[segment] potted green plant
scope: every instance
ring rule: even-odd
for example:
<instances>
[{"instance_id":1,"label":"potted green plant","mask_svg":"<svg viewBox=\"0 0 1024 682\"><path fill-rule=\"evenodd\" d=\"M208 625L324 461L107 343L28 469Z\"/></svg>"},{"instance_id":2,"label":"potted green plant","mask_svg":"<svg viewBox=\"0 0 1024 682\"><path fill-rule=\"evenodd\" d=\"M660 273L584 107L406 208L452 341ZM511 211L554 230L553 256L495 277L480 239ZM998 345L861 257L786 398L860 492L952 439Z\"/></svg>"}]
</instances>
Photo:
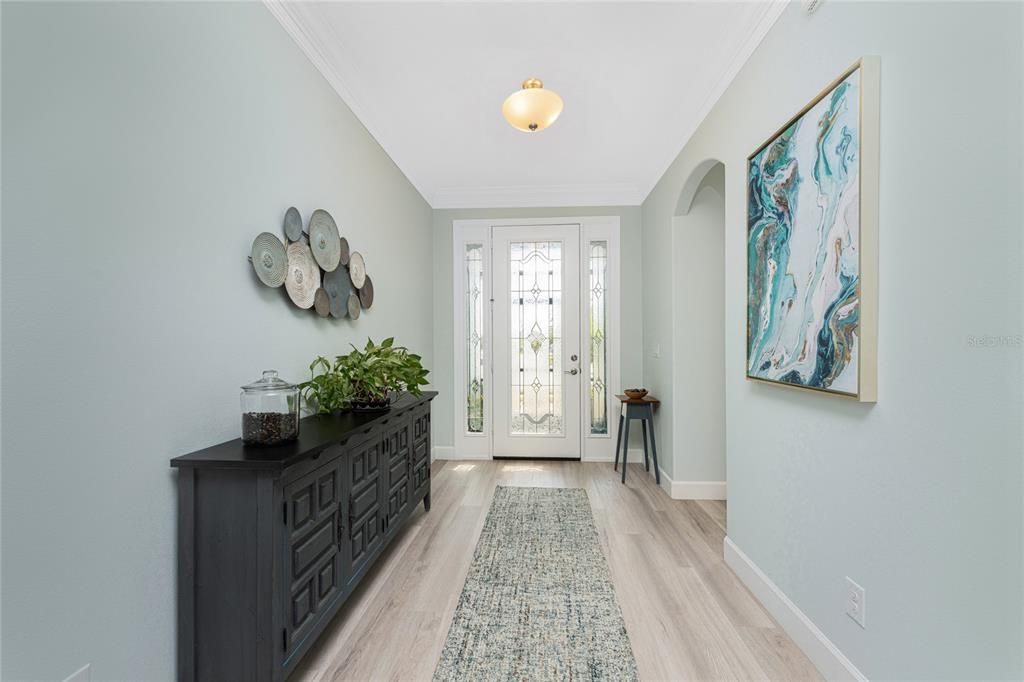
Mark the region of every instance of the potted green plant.
<instances>
[{"instance_id":1,"label":"potted green plant","mask_svg":"<svg viewBox=\"0 0 1024 682\"><path fill-rule=\"evenodd\" d=\"M340 408L349 407L357 411L382 411L390 408L392 398L406 390L415 396L423 394L421 387L427 384L428 371L422 365L421 358L404 347L395 345L393 336L376 345L370 338L362 351L355 347L349 354L336 357L334 363L320 356L310 365L311 379L299 385L307 404L320 413L328 413Z\"/></svg>"},{"instance_id":2,"label":"potted green plant","mask_svg":"<svg viewBox=\"0 0 1024 682\"><path fill-rule=\"evenodd\" d=\"M327 414L347 408L352 394L350 384L347 378L339 369L338 359L332 364L328 359L321 356L315 359L310 365L311 379L299 384L299 388L303 402L309 412L320 414Z\"/></svg>"}]
</instances>

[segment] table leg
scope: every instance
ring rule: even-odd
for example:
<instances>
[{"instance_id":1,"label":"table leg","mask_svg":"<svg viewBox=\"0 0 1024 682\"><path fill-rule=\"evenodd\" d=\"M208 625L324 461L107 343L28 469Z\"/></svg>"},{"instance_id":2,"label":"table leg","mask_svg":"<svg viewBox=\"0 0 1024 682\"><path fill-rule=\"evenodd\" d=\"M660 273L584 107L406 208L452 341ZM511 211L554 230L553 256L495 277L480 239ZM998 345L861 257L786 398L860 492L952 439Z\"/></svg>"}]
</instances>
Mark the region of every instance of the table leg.
<instances>
[{"instance_id":1,"label":"table leg","mask_svg":"<svg viewBox=\"0 0 1024 682\"><path fill-rule=\"evenodd\" d=\"M616 448L613 470L617 470L619 455L622 439L622 433L624 418L620 410L620 416L618 424Z\"/></svg>"},{"instance_id":2,"label":"table leg","mask_svg":"<svg viewBox=\"0 0 1024 682\"><path fill-rule=\"evenodd\" d=\"M652 407L649 417L651 424L650 434L651 440L651 445L654 467L655 467L656 481L659 486L660 484L660 469L658 464L656 443L655 434L655 430L653 422L653 409Z\"/></svg>"},{"instance_id":3,"label":"table leg","mask_svg":"<svg viewBox=\"0 0 1024 682\"><path fill-rule=\"evenodd\" d=\"M648 423L646 418L641 419L643 436L644 458L645 472L650 470L648 450Z\"/></svg>"},{"instance_id":4,"label":"table leg","mask_svg":"<svg viewBox=\"0 0 1024 682\"><path fill-rule=\"evenodd\" d=\"M628 448L629 436L630 420L628 415L626 416L624 426L624 437L622 453L622 464L623 464L621 481L624 485L626 477L626 467L628 456Z\"/></svg>"}]
</instances>

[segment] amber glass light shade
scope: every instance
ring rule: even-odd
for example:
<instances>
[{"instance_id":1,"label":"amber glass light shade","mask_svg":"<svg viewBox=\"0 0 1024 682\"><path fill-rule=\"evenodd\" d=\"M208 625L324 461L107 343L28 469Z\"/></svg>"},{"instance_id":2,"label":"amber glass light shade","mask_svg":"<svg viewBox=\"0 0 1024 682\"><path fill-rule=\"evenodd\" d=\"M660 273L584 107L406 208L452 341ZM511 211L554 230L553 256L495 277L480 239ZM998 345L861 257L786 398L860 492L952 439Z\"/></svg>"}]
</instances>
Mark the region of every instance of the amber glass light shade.
<instances>
[{"instance_id":1,"label":"amber glass light shade","mask_svg":"<svg viewBox=\"0 0 1024 682\"><path fill-rule=\"evenodd\" d=\"M544 89L542 81L538 79L530 79L523 82L522 89L509 96L503 103L502 112L508 123L518 130L529 132L536 132L547 128L556 121L563 109L563 102L560 96L553 91Z\"/></svg>"}]
</instances>

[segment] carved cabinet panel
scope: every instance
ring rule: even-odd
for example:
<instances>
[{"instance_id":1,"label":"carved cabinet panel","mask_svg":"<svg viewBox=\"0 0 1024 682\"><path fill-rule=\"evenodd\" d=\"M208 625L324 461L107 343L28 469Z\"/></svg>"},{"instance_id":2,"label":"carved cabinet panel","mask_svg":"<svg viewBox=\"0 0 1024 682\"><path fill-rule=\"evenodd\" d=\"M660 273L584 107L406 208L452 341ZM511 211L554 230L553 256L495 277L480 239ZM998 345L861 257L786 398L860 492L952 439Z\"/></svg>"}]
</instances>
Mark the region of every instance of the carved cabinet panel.
<instances>
[{"instance_id":1,"label":"carved cabinet panel","mask_svg":"<svg viewBox=\"0 0 1024 682\"><path fill-rule=\"evenodd\" d=\"M343 560L344 573L351 580L362 576L357 575L371 557L383 539L383 517L380 488L382 440L379 435L354 447L347 458L345 487L348 492L349 519L348 540L344 543Z\"/></svg>"},{"instance_id":2,"label":"carved cabinet panel","mask_svg":"<svg viewBox=\"0 0 1024 682\"><path fill-rule=\"evenodd\" d=\"M410 422L404 418L396 425L390 427L385 433L384 450L388 464L387 468L384 492L387 505L385 525L386 532L390 532L393 527L397 528L397 520L410 506L411 498L410 475Z\"/></svg>"},{"instance_id":3,"label":"carved cabinet panel","mask_svg":"<svg viewBox=\"0 0 1024 682\"><path fill-rule=\"evenodd\" d=\"M410 462L412 491L415 498L419 498L424 492L429 490L430 476L430 413L429 409L424 410L418 409L413 411L412 420L413 443Z\"/></svg>"},{"instance_id":4,"label":"carved cabinet panel","mask_svg":"<svg viewBox=\"0 0 1024 682\"><path fill-rule=\"evenodd\" d=\"M318 619L340 594L339 577L341 573L339 545L342 507L341 498L342 486L340 461L336 460L320 467L284 487L283 519L287 529L287 545L284 555L285 576L288 586L285 602L285 648L289 649L304 638Z\"/></svg>"}]
</instances>

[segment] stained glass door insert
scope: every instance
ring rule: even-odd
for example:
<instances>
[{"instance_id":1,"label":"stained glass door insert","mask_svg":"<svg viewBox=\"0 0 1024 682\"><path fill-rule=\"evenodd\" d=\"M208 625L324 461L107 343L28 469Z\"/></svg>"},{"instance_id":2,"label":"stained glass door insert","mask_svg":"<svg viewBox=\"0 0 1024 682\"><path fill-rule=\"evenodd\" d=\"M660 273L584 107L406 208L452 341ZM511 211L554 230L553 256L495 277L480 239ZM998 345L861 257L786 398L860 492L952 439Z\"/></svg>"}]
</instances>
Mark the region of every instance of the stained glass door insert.
<instances>
[{"instance_id":1,"label":"stained glass door insert","mask_svg":"<svg viewBox=\"0 0 1024 682\"><path fill-rule=\"evenodd\" d=\"M548 456L579 457L581 428L580 411L581 403L579 239L579 226L539 226L535 227L495 228L494 237L495 298L494 323L495 355L495 455L541 457Z\"/></svg>"},{"instance_id":2,"label":"stained glass door insert","mask_svg":"<svg viewBox=\"0 0 1024 682\"><path fill-rule=\"evenodd\" d=\"M563 434L562 350L563 344L561 329L562 283L562 246L560 242L510 242L510 272L510 384L511 432L518 433Z\"/></svg>"}]
</instances>

